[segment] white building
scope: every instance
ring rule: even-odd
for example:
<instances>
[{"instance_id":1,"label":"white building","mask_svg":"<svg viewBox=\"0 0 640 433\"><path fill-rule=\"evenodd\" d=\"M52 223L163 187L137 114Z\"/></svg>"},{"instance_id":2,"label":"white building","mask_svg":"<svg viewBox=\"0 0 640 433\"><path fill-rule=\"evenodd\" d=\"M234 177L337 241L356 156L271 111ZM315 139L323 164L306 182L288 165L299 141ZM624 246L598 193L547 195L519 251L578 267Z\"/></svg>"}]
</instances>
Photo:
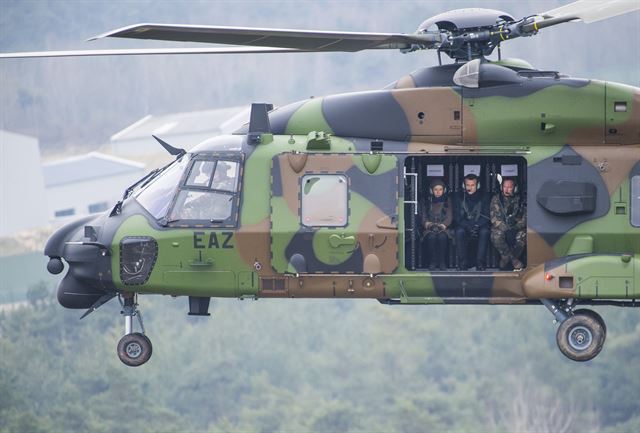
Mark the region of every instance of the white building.
<instances>
[{"instance_id":1,"label":"white building","mask_svg":"<svg viewBox=\"0 0 640 433\"><path fill-rule=\"evenodd\" d=\"M0 236L6 236L11 235L22 230L46 225L48 221L46 209L43 205L45 198L44 182L41 170L40 154L38 140L33 137L0 130Z\"/></svg>"},{"instance_id":2,"label":"white building","mask_svg":"<svg viewBox=\"0 0 640 433\"><path fill-rule=\"evenodd\" d=\"M181 113L158 116L148 115L117 133L111 137L111 148L113 153L127 157L136 157L165 151L153 138L152 134L157 136L174 147L188 150L206 139L217 135L233 133L249 120L250 106L243 106L220 109Z\"/></svg>"},{"instance_id":3,"label":"white building","mask_svg":"<svg viewBox=\"0 0 640 433\"><path fill-rule=\"evenodd\" d=\"M44 177L48 215L49 219L60 219L104 211L114 205L122 196L125 189L139 179L145 174L144 164L94 152L88 154L43 164L42 169Z\"/></svg>"}]
</instances>

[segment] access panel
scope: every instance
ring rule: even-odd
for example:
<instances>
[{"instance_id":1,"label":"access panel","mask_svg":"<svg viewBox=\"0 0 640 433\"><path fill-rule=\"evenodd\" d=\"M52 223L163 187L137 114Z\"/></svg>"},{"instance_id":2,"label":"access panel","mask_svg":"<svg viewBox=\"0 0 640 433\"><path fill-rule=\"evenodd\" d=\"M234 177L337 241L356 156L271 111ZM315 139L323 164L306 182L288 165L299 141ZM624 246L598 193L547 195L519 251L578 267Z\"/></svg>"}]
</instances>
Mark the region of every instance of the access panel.
<instances>
[{"instance_id":1,"label":"access panel","mask_svg":"<svg viewBox=\"0 0 640 433\"><path fill-rule=\"evenodd\" d=\"M395 156L376 154L311 154L285 153L273 157L272 164L271 204L271 244L272 266L275 272L299 274L332 273L360 273L373 274L393 272L397 266L397 223L398 183L397 160Z\"/></svg>"}]
</instances>

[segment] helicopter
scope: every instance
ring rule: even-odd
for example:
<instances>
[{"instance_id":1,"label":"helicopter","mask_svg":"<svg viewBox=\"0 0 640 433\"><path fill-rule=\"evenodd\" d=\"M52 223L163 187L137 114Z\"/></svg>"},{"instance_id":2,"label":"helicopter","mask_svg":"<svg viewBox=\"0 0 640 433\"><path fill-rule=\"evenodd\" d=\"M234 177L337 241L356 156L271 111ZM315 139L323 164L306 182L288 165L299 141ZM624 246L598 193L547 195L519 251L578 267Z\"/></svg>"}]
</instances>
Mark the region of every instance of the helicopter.
<instances>
[{"instance_id":1,"label":"helicopter","mask_svg":"<svg viewBox=\"0 0 640 433\"><path fill-rule=\"evenodd\" d=\"M640 10L637 2L621 1L598 3L581 1L518 19L503 11L476 8L448 11L425 20L413 34L344 32L162 24L136 24L92 37L229 44L235 47L61 51L0 54L0 58L124 55L350 52L388 48L406 53L435 49L439 65L416 70L382 89L312 98L275 108L269 103L252 103L250 121L232 135L213 137L186 151L154 137L176 159L133 183L111 210L74 221L56 231L44 246L50 274L66 273L59 284L57 298L62 307L86 310L82 318L116 297L121 302L125 332L116 349L125 366L142 366L153 354L139 308L138 295L157 294L188 297L188 315L208 317L211 298L371 298L388 305L449 304L544 305L559 324L555 337L561 353L577 362L590 361L603 349L607 328L601 316L583 305L640 306L640 88L609 82L573 78L554 71L537 70L524 60L501 58L500 45L511 40L534 36L545 28L578 20L589 23ZM423 209L433 180L441 180L446 197L465 197L468 179L475 178L475 188L488 197L498 197L509 180L526 207L525 243L520 265L505 269L495 248L491 244L475 266L463 266L459 239L450 235L443 250L444 266L435 270L427 264L433 253L424 247ZM497 49L498 61L486 59ZM443 53L454 63L442 63ZM134 333L134 317L141 331Z\"/></svg>"}]
</instances>

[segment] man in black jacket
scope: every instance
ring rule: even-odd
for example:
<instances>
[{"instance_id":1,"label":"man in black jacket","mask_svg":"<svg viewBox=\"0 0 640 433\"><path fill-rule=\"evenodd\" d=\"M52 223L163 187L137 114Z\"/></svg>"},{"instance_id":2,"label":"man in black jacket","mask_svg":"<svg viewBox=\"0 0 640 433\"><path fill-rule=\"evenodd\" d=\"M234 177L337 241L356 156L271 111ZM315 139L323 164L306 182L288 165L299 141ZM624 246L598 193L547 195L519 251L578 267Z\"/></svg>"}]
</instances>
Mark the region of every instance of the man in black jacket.
<instances>
[{"instance_id":1,"label":"man in black jacket","mask_svg":"<svg viewBox=\"0 0 640 433\"><path fill-rule=\"evenodd\" d=\"M477 248L475 258L476 269L479 271L485 270L486 266L485 260L490 236L490 204L489 200L478 188L478 177L474 174L468 174L464 179L464 192L456 198L454 209L454 219L456 226L455 231L457 256L460 270L467 270L469 267L469 239L477 239Z\"/></svg>"}]
</instances>

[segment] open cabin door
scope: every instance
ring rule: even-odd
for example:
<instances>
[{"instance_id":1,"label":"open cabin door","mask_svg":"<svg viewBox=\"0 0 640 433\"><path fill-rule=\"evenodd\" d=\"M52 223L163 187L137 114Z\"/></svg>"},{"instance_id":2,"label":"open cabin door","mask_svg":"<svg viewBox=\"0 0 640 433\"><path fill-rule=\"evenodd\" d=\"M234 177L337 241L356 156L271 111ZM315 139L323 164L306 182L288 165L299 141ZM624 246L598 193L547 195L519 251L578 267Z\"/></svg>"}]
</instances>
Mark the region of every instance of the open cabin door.
<instances>
[{"instance_id":1,"label":"open cabin door","mask_svg":"<svg viewBox=\"0 0 640 433\"><path fill-rule=\"evenodd\" d=\"M397 158L391 155L373 154L339 154L286 153L275 156L272 161L271 206L271 245L272 267L277 273L308 274L345 273L376 274L393 272L398 264L398 181Z\"/></svg>"}]
</instances>

